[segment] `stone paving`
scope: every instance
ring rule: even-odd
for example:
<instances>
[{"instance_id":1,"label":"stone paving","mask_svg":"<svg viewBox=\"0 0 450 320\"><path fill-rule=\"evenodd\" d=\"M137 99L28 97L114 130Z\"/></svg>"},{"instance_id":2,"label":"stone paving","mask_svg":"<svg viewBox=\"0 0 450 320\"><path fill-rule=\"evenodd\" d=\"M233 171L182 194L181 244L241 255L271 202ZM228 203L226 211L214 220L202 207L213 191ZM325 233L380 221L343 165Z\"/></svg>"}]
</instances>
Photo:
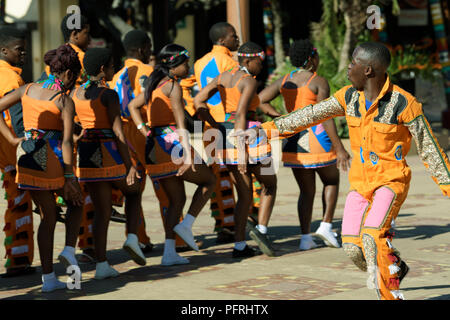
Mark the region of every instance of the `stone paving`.
<instances>
[{"instance_id":1,"label":"stone paving","mask_svg":"<svg viewBox=\"0 0 450 320\"><path fill-rule=\"evenodd\" d=\"M125 238L123 224L111 222L108 237L108 260L122 274L117 278L99 281L93 279L95 270L95 264L85 264L81 266L83 277L80 290L57 291L49 294L41 294L40 267L36 274L16 278L0 279L0 299L71 299L126 300L130 299L161 300L346 300L376 300L375 292L366 288L366 275L352 264L341 249L328 248L317 238L318 248L308 251L298 251L300 233L296 207L298 190L291 171L281 167L278 173L279 184L277 198L269 229L277 253L276 257L259 256L241 260L231 259L232 244L216 245L213 229L214 221L207 207L202 211L193 228L196 239L204 241L200 252L188 251L180 254L190 259L190 265L164 267L160 265L164 240L164 234L157 200L151 188L147 188L143 200L148 233L155 245L153 251L147 255L147 266L141 267L132 262L121 248ZM410 267L410 272L401 284L406 300L450 300L450 201L440 191L429 176L419 158L415 154L406 158L412 168L413 174L409 195L396 221L394 244ZM345 198L349 185L346 173L341 173L341 183L338 203L332 228L339 234ZM56 273L63 282L66 278L65 271L55 258L64 246L64 224L57 223L54 256ZM322 212L321 196L322 186L318 179L313 218L312 231L316 230L320 223ZM187 184L188 204L194 189L193 185ZM34 266L41 265L36 244ZM4 212L5 203L0 201L0 213ZM0 246L0 257L5 257L4 247ZM35 233L39 218L35 215ZM6 272L1 262L0 273ZM249 245L256 245L249 237ZM3 244L4 237L2 232L0 240Z\"/></svg>"}]
</instances>

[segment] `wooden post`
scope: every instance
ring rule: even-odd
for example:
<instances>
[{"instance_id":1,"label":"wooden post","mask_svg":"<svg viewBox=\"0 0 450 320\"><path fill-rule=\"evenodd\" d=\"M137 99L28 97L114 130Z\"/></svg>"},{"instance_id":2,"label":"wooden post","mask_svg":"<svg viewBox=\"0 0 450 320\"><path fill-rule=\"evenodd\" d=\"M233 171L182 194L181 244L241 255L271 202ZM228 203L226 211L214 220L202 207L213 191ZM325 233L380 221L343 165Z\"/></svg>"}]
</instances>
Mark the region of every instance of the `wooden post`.
<instances>
[{"instance_id":1,"label":"wooden post","mask_svg":"<svg viewBox=\"0 0 450 320\"><path fill-rule=\"evenodd\" d=\"M153 23L152 26L153 28L152 33L154 42L153 47L157 54L164 46L168 44L169 40L168 33L169 27L168 22L169 24L169 10L168 1L153 1L152 6Z\"/></svg>"},{"instance_id":2,"label":"wooden post","mask_svg":"<svg viewBox=\"0 0 450 320\"><path fill-rule=\"evenodd\" d=\"M234 26L236 30L237 35L239 36L240 42L242 44L250 40L249 27L249 22L250 18L249 15L249 0L227 0L227 22Z\"/></svg>"}]
</instances>

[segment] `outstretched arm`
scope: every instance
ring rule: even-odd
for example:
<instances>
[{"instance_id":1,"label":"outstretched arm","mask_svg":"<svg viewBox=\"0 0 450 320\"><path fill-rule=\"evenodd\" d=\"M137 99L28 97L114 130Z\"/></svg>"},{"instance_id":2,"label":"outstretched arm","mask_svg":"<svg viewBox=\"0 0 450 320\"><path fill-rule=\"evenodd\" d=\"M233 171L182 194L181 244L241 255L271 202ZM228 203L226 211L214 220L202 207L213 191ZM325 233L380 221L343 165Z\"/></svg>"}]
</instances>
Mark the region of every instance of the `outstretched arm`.
<instances>
[{"instance_id":1,"label":"outstretched arm","mask_svg":"<svg viewBox=\"0 0 450 320\"><path fill-rule=\"evenodd\" d=\"M344 108L334 96L333 96L314 105L310 105L292 112L286 115L277 118L269 122L264 123L261 125L269 139L276 134L281 137L289 137L314 125L316 125L329 119L338 116L344 116L345 112Z\"/></svg>"},{"instance_id":2,"label":"outstretched arm","mask_svg":"<svg viewBox=\"0 0 450 320\"><path fill-rule=\"evenodd\" d=\"M439 186L444 195L450 196L450 163L448 157L439 145L436 138L433 133L429 124L422 111L422 107L420 103L413 101L412 112L405 114L404 118L413 116L413 119L404 123L410 132L416 143L418 154L428 169L433 179Z\"/></svg>"}]
</instances>

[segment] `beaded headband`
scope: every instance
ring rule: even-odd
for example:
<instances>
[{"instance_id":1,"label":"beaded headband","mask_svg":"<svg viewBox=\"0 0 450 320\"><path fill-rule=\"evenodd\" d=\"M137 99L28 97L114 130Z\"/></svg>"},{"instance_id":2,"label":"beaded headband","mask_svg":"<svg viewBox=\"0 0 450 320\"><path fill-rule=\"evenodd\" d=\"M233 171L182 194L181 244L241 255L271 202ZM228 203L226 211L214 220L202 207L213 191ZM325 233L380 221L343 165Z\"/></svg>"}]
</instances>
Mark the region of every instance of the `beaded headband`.
<instances>
[{"instance_id":1,"label":"beaded headband","mask_svg":"<svg viewBox=\"0 0 450 320\"><path fill-rule=\"evenodd\" d=\"M309 61L310 58L314 56L317 52L317 49L315 48L314 47L309 57L307 58L302 67L305 67Z\"/></svg>"},{"instance_id":2,"label":"beaded headband","mask_svg":"<svg viewBox=\"0 0 450 320\"><path fill-rule=\"evenodd\" d=\"M173 61L175 58L181 55L185 55L188 59L189 58L189 54L188 50L184 50L170 57L165 59L161 59L161 62L165 63Z\"/></svg>"},{"instance_id":3,"label":"beaded headband","mask_svg":"<svg viewBox=\"0 0 450 320\"><path fill-rule=\"evenodd\" d=\"M239 53L238 51L237 56L244 57L255 57L259 56L263 61L265 57L265 55L264 51L262 51L258 53Z\"/></svg>"}]
</instances>

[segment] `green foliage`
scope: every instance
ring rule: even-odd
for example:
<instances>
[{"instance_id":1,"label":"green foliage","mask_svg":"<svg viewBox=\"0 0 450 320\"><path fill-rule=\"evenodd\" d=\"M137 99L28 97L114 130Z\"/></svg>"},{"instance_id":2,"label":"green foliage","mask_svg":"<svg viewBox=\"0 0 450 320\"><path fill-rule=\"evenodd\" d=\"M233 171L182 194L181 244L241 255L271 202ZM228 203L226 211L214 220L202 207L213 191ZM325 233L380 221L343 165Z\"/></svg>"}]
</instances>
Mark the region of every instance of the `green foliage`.
<instances>
[{"instance_id":1,"label":"green foliage","mask_svg":"<svg viewBox=\"0 0 450 320\"><path fill-rule=\"evenodd\" d=\"M429 52L425 49L419 49L414 45L409 44L402 47L398 47L391 51L391 63L388 69L388 73L392 81L395 83L402 79L406 79L415 77L419 77L430 80L436 80L435 72L435 68Z\"/></svg>"}]
</instances>

